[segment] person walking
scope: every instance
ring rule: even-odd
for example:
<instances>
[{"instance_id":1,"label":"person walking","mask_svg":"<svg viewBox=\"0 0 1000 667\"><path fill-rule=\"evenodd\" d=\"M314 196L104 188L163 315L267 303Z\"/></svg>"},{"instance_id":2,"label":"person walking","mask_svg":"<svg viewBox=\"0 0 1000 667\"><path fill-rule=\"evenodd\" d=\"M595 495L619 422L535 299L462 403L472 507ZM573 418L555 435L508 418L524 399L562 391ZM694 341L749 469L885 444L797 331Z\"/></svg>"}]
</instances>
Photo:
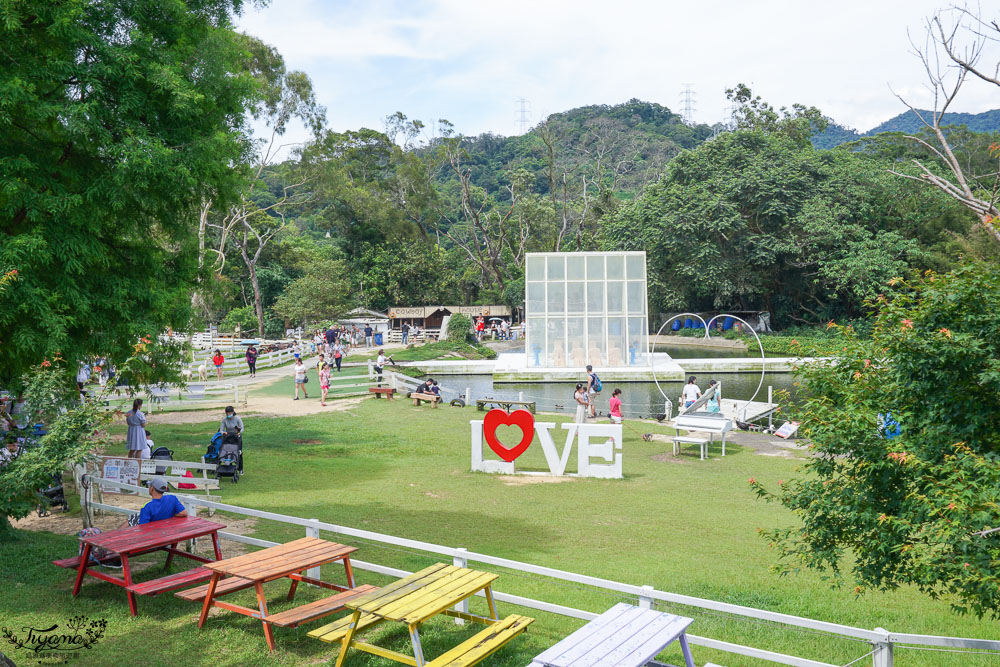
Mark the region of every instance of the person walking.
<instances>
[{"instance_id":1,"label":"person walking","mask_svg":"<svg viewBox=\"0 0 1000 667\"><path fill-rule=\"evenodd\" d=\"M225 416L220 423L219 432L226 434L231 434L240 435L244 430L244 425L242 419L236 414L233 406L226 406L224 412Z\"/></svg>"},{"instance_id":2,"label":"person walking","mask_svg":"<svg viewBox=\"0 0 1000 667\"><path fill-rule=\"evenodd\" d=\"M688 382L684 387L682 391L682 396L684 407L687 408L694 404L700 397L702 392L696 383L696 376L690 376Z\"/></svg>"},{"instance_id":3,"label":"person walking","mask_svg":"<svg viewBox=\"0 0 1000 667\"><path fill-rule=\"evenodd\" d=\"M377 376L377 386L381 386L386 359L383 348L378 351L378 356L376 360L375 368Z\"/></svg>"},{"instance_id":4,"label":"person walking","mask_svg":"<svg viewBox=\"0 0 1000 667\"><path fill-rule=\"evenodd\" d=\"M364 331L366 349L370 349L373 348L373 341L372 343L373 335L373 330L370 324L366 324Z\"/></svg>"},{"instance_id":5,"label":"person walking","mask_svg":"<svg viewBox=\"0 0 1000 667\"><path fill-rule=\"evenodd\" d=\"M612 423L617 424L621 424L623 420L623 416L621 410L622 402L620 398L622 392L620 388L617 388L613 390L611 399L609 401L609 413Z\"/></svg>"},{"instance_id":6,"label":"person walking","mask_svg":"<svg viewBox=\"0 0 1000 667\"><path fill-rule=\"evenodd\" d=\"M301 347L297 339L293 344L292 349L293 355L295 359L301 359Z\"/></svg>"},{"instance_id":7,"label":"person walking","mask_svg":"<svg viewBox=\"0 0 1000 667\"><path fill-rule=\"evenodd\" d=\"M342 358L345 352L344 346L339 339L334 343L332 352L334 361L336 365L337 372L341 372L341 368Z\"/></svg>"},{"instance_id":8,"label":"person walking","mask_svg":"<svg viewBox=\"0 0 1000 667\"><path fill-rule=\"evenodd\" d=\"M410 328L409 324L405 323L401 326L402 343L405 347L408 343L408 336Z\"/></svg>"},{"instance_id":9,"label":"person walking","mask_svg":"<svg viewBox=\"0 0 1000 667\"><path fill-rule=\"evenodd\" d=\"M133 402L132 410L126 414L126 422L128 426L126 438L126 443L128 451L128 458L140 458L143 450L146 446L146 418L141 409L144 401L140 398L136 398Z\"/></svg>"},{"instance_id":10,"label":"person walking","mask_svg":"<svg viewBox=\"0 0 1000 667\"><path fill-rule=\"evenodd\" d=\"M319 372L319 380L322 394L321 399L321 405L326 407L326 400L330 385L330 367L328 363L323 363Z\"/></svg>"},{"instance_id":11,"label":"person walking","mask_svg":"<svg viewBox=\"0 0 1000 667\"><path fill-rule=\"evenodd\" d=\"M252 343L248 348L245 355L249 370L249 374L251 378L255 377L255 369L258 353L254 345Z\"/></svg>"},{"instance_id":12,"label":"person walking","mask_svg":"<svg viewBox=\"0 0 1000 667\"><path fill-rule=\"evenodd\" d=\"M215 367L217 371L217 379L221 381L223 378L223 366L225 359L220 350L216 349L212 358L212 362Z\"/></svg>"},{"instance_id":13,"label":"person walking","mask_svg":"<svg viewBox=\"0 0 1000 667\"><path fill-rule=\"evenodd\" d=\"M308 382L307 369L303 363L301 358L296 358L294 369L295 383L295 396L294 400L299 400L299 390L301 385L304 398L308 398L308 396L305 385Z\"/></svg>"},{"instance_id":14,"label":"person walking","mask_svg":"<svg viewBox=\"0 0 1000 667\"><path fill-rule=\"evenodd\" d=\"M588 396L587 391L582 383L578 383L575 389L574 396L577 406L575 418L575 423L580 424L584 423L587 415L588 407Z\"/></svg>"},{"instance_id":15,"label":"person walking","mask_svg":"<svg viewBox=\"0 0 1000 667\"><path fill-rule=\"evenodd\" d=\"M334 327L332 322L328 327L324 334L328 352L334 342L337 337Z\"/></svg>"},{"instance_id":16,"label":"person walking","mask_svg":"<svg viewBox=\"0 0 1000 667\"><path fill-rule=\"evenodd\" d=\"M596 402L599 394L602 388L602 383L593 369L592 365L587 365L586 369L588 377L587 386L587 390L589 402L590 418L596 418Z\"/></svg>"},{"instance_id":17,"label":"person walking","mask_svg":"<svg viewBox=\"0 0 1000 667\"><path fill-rule=\"evenodd\" d=\"M716 388L714 392L712 389L716 387L717 383L715 380L710 380L709 389L712 392L705 405L707 413L721 413L721 387Z\"/></svg>"}]
</instances>

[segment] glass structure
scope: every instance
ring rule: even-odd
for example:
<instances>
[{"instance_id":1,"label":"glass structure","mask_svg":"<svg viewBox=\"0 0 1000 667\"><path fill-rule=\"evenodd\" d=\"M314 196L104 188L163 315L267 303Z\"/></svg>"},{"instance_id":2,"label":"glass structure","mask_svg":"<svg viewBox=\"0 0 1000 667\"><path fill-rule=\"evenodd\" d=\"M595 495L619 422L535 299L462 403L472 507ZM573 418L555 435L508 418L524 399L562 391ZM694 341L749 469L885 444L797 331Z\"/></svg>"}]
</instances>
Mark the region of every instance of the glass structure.
<instances>
[{"instance_id":1,"label":"glass structure","mask_svg":"<svg viewBox=\"0 0 1000 667\"><path fill-rule=\"evenodd\" d=\"M647 365L648 338L645 252L582 252L578 253L527 253L525 270L526 342L527 366L545 368L581 368L589 364L597 368L615 368Z\"/></svg>"}]
</instances>

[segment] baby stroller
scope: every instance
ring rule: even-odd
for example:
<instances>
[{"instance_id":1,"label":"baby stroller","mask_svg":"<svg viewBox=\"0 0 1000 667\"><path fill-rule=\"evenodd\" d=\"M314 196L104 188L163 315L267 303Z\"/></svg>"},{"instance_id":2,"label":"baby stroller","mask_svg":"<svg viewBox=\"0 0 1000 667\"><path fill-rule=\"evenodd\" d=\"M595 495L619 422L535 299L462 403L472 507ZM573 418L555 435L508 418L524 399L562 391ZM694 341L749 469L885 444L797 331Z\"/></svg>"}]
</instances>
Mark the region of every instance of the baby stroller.
<instances>
[{"instance_id":1,"label":"baby stroller","mask_svg":"<svg viewBox=\"0 0 1000 667\"><path fill-rule=\"evenodd\" d=\"M150 459L155 460L162 460L171 461L172 459L173 452L165 447L161 446L151 452ZM168 466L156 466L155 471L155 475L165 475Z\"/></svg>"},{"instance_id":2,"label":"baby stroller","mask_svg":"<svg viewBox=\"0 0 1000 667\"><path fill-rule=\"evenodd\" d=\"M55 473L52 477L52 481L47 488L39 489L38 494L40 498L40 502L37 508L38 517L44 517L50 515L49 508L54 507L61 506L63 512L69 512L69 506L64 494L61 473Z\"/></svg>"},{"instance_id":3,"label":"baby stroller","mask_svg":"<svg viewBox=\"0 0 1000 667\"><path fill-rule=\"evenodd\" d=\"M217 432L212 438L205 454L203 457L205 463L218 463L223 436L222 432Z\"/></svg>"},{"instance_id":4,"label":"baby stroller","mask_svg":"<svg viewBox=\"0 0 1000 667\"><path fill-rule=\"evenodd\" d=\"M243 472L242 439L241 434L225 434L220 445L218 462L216 470L216 478L230 477L233 483L238 483L240 476Z\"/></svg>"}]
</instances>

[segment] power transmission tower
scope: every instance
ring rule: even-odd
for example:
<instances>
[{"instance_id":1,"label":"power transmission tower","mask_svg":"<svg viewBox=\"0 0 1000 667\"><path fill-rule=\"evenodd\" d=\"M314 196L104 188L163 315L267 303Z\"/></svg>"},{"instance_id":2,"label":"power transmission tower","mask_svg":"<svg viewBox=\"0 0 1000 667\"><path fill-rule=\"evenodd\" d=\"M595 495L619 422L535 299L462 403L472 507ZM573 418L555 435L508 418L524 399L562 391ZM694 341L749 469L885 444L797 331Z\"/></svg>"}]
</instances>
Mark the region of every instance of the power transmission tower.
<instances>
[{"instance_id":1,"label":"power transmission tower","mask_svg":"<svg viewBox=\"0 0 1000 667\"><path fill-rule=\"evenodd\" d=\"M682 114L684 119L687 124L692 124L694 121L693 115L696 110L695 103L695 94L692 83L684 83L684 89L680 95L682 106Z\"/></svg>"},{"instance_id":2,"label":"power transmission tower","mask_svg":"<svg viewBox=\"0 0 1000 667\"><path fill-rule=\"evenodd\" d=\"M516 112L518 116L517 121L519 129L519 134L523 134L530 128L530 101L523 97L519 97L517 100L518 106Z\"/></svg>"}]
</instances>

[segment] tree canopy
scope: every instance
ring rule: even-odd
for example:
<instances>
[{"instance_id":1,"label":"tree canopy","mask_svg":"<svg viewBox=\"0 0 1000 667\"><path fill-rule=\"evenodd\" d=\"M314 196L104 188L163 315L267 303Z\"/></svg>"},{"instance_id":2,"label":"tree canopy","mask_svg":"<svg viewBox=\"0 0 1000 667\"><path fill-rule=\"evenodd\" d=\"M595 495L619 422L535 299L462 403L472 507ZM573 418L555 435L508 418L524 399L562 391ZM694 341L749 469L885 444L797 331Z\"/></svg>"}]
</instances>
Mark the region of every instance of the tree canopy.
<instances>
[{"instance_id":1,"label":"tree canopy","mask_svg":"<svg viewBox=\"0 0 1000 667\"><path fill-rule=\"evenodd\" d=\"M242 38L232 28L232 18L245 4L240 0L110 0L106 2L29 0L0 6L0 127L5 141L0 142L0 271L18 270L18 279L0 294L0 381L10 382L30 366L59 355L71 360L96 352L123 360L140 337L188 323L190 292L197 269L193 220L203 199L229 197L238 174L233 169L249 151L244 115L256 92Z\"/></svg>"}]
</instances>

